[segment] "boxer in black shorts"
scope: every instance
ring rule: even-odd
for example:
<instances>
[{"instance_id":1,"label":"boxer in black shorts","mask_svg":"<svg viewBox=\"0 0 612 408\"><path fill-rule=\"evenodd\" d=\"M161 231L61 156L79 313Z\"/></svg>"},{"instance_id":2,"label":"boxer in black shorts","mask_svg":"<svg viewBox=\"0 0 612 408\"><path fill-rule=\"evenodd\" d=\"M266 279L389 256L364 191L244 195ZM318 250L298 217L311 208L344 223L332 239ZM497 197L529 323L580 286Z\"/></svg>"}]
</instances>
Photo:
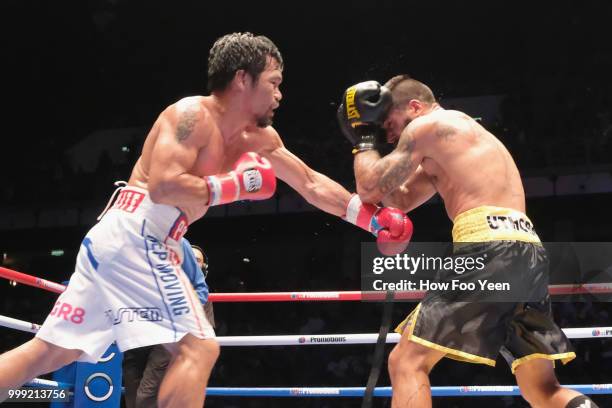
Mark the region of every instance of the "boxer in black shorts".
<instances>
[{"instance_id":1,"label":"boxer in black shorts","mask_svg":"<svg viewBox=\"0 0 612 408\"><path fill-rule=\"evenodd\" d=\"M408 212L422 204L438 193L444 202L448 216L453 222L454 257L488 254L483 270L463 275L459 279L495 277L513 279L529 289L523 301L493 302L477 291L461 295L457 292L429 293L411 314L396 329L403 337L389 356L389 369L393 390L392 407L430 407L432 403L428 374L441 358L448 357L463 361L492 365L500 351L510 364L524 398L534 407L597 407L589 398L575 391L560 386L554 372L554 361L568 362L575 357L569 341L552 319L547 289L548 279L548 260L533 225L525 214L525 196L519 172L509 152L501 142L473 119L462 112L443 109L436 101L430 88L404 74L392 78L383 86L372 80L347 88L338 111L341 128L353 145L355 175L358 193L362 201L372 203L382 202ZM384 134L387 143L398 144L391 153L381 158L376 146ZM444 281L459 276L452 271L439 274L438 279Z\"/></svg>"}]
</instances>

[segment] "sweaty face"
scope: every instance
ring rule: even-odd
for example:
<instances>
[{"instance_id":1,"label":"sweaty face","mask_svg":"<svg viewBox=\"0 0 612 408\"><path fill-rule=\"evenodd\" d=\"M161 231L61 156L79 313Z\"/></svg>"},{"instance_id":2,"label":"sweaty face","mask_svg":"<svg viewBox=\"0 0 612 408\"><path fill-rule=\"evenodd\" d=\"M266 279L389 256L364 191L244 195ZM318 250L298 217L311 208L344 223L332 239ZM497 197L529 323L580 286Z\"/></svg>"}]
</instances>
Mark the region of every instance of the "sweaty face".
<instances>
[{"instance_id":1,"label":"sweaty face","mask_svg":"<svg viewBox=\"0 0 612 408\"><path fill-rule=\"evenodd\" d=\"M261 128L266 127L271 125L273 121L274 111L279 105L282 95L279 88L283 78L278 62L274 58L269 58L266 68L259 77L257 82L253 86L253 112L256 125Z\"/></svg>"}]
</instances>

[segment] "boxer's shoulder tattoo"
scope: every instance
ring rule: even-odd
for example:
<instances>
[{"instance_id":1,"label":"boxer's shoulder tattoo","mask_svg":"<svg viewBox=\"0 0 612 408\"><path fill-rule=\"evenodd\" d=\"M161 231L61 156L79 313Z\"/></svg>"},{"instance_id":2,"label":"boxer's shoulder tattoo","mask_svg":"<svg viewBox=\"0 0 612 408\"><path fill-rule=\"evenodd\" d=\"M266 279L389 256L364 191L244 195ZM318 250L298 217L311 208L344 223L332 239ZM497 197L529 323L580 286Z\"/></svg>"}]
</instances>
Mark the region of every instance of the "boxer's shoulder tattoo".
<instances>
[{"instance_id":1,"label":"boxer's shoulder tattoo","mask_svg":"<svg viewBox=\"0 0 612 408\"><path fill-rule=\"evenodd\" d=\"M451 137L455 135L456 131L457 130L453 127L445 124L437 124L435 133L437 137L445 140L449 140Z\"/></svg>"},{"instance_id":2,"label":"boxer's shoulder tattoo","mask_svg":"<svg viewBox=\"0 0 612 408\"><path fill-rule=\"evenodd\" d=\"M179 142L186 140L192 133L194 128L197 121L198 110L197 106L191 106L186 107L180 114L177 125L176 132L176 137Z\"/></svg>"}]
</instances>

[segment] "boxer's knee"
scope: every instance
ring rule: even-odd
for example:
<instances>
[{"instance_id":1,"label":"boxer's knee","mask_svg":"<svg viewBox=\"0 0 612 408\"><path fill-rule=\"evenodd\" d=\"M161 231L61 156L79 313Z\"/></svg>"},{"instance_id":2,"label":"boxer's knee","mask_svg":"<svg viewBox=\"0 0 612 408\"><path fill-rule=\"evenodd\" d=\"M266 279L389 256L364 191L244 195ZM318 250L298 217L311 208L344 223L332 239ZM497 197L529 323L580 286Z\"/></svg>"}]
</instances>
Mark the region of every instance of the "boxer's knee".
<instances>
[{"instance_id":1,"label":"boxer's knee","mask_svg":"<svg viewBox=\"0 0 612 408\"><path fill-rule=\"evenodd\" d=\"M211 369L220 354L220 347L217 341L213 339L201 339L189 334L188 334L178 343L178 347L176 349L177 357L185 360L195 365L204 369Z\"/></svg>"},{"instance_id":2,"label":"boxer's knee","mask_svg":"<svg viewBox=\"0 0 612 408\"><path fill-rule=\"evenodd\" d=\"M545 359L533 359L518 365L515 371L516 378L522 397L533 406L547 406L555 395L562 390L554 372L554 367L553 362Z\"/></svg>"},{"instance_id":3,"label":"boxer's knee","mask_svg":"<svg viewBox=\"0 0 612 408\"><path fill-rule=\"evenodd\" d=\"M401 368L402 364L402 359L401 350L399 350L399 345L396 345L392 350L388 358L388 368L389 374L392 378L395 377Z\"/></svg>"},{"instance_id":4,"label":"boxer's knee","mask_svg":"<svg viewBox=\"0 0 612 408\"><path fill-rule=\"evenodd\" d=\"M204 357L206 361L205 363L211 367L212 369L212 365L214 365L220 354L220 348L219 343L215 340L210 339L206 340L200 340L200 354Z\"/></svg>"},{"instance_id":5,"label":"boxer's knee","mask_svg":"<svg viewBox=\"0 0 612 408\"><path fill-rule=\"evenodd\" d=\"M389 373L392 377L400 375L412 375L416 373L421 373L428 374L439 359L437 351L425 347L410 341L397 344L389 355L388 364Z\"/></svg>"}]
</instances>

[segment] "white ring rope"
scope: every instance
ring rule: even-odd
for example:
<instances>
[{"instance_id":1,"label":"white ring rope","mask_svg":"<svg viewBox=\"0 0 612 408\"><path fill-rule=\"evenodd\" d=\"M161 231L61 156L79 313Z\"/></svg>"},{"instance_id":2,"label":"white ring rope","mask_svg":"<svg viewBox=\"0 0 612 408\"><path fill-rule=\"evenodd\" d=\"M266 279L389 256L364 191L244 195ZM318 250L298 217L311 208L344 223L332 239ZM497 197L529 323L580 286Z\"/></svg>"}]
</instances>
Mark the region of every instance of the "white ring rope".
<instances>
[{"instance_id":1,"label":"white ring rope","mask_svg":"<svg viewBox=\"0 0 612 408\"><path fill-rule=\"evenodd\" d=\"M360 333L356 334L313 334L291 335L249 336L224 336L215 338L221 346L273 346L296 345L339 344L371 344L376 343L378 337L378 333ZM566 328L562 329L568 338L573 339L601 338L612 337L612 327L585 327L581 328ZM13 329L35 333L37 332L40 326L32 323L15 319L0 315L0 326L8 327ZM399 342L400 335L396 333L392 333L387 336L387 343L395 343Z\"/></svg>"}]
</instances>

